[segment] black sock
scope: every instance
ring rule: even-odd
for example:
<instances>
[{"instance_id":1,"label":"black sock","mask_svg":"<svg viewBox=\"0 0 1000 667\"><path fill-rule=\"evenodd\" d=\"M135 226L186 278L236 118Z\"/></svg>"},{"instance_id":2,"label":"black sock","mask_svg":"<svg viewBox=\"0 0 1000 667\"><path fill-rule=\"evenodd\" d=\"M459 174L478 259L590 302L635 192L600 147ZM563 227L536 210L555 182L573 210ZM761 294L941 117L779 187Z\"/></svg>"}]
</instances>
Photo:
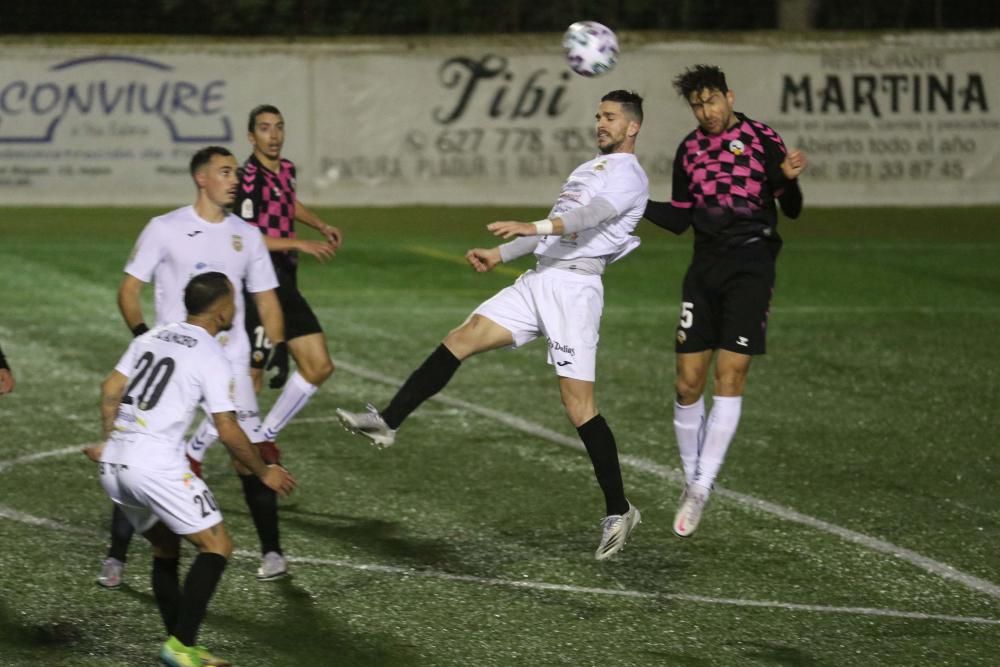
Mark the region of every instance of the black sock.
<instances>
[{"instance_id":1,"label":"black sock","mask_svg":"<svg viewBox=\"0 0 1000 667\"><path fill-rule=\"evenodd\" d=\"M418 369L414 371L398 391L389 404L380 414L390 428L397 429L408 416L420 405L445 387L461 363L442 342L428 357Z\"/></svg>"},{"instance_id":2,"label":"black sock","mask_svg":"<svg viewBox=\"0 0 1000 667\"><path fill-rule=\"evenodd\" d=\"M615 440L612 431L602 416L598 414L576 430L582 440L591 459L598 482L605 496L607 515L623 514L629 510L629 504L624 495L623 485Z\"/></svg>"},{"instance_id":3,"label":"black sock","mask_svg":"<svg viewBox=\"0 0 1000 667\"><path fill-rule=\"evenodd\" d=\"M114 558L122 562L126 562L128 549L134 532L134 528L128 520L119 505L115 502L111 522L111 526L110 533L111 541L107 557Z\"/></svg>"},{"instance_id":4,"label":"black sock","mask_svg":"<svg viewBox=\"0 0 1000 667\"><path fill-rule=\"evenodd\" d=\"M208 604L216 589L227 563L226 558L219 554L211 553L199 553L188 572L180 599L178 619L173 635L186 646L195 646L199 629L204 619Z\"/></svg>"},{"instance_id":5,"label":"black sock","mask_svg":"<svg viewBox=\"0 0 1000 667\"><path fill-rule=\"evenodd\" d=\"M261 545L261 553L265 554L272 551L281 554L280 539L278 521L278 505L276 492L269 488L255 475L239 475L242 484L245 500L252 517Z\"/></svg>"},{"instance_id":6,"label":"black sock","mask_svg":"<svg viewBox=\"0 0 1000 667\"><path fill-rule=\"evenodd\" d=\"M166 559L153 557L152 586L155 598L168 635L174 634L177 623L181 592L178 570L179 566L179 558Z\"/></svg>"}]
</instances>

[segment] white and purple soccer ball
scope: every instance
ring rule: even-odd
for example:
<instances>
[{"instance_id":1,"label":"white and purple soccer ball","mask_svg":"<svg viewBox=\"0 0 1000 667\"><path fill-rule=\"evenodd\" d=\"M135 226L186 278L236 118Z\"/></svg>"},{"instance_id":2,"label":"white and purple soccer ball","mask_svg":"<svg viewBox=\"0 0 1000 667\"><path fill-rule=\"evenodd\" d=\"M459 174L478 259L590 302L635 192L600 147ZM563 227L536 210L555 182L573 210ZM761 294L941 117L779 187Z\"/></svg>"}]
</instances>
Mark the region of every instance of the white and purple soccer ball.
<instances>
[{"instance_id":1,"label":"white and purple soccer ball","mask_svg":"<svg viewBox=\"0 0 1000 667\"><path fill-rule=\"evenodd\" d=\"M614 32L603 24L593 21L578 21L569 26L563 37L563 45L570 68L578 74L588 77L598 76L610 71L615 67L619 53L618 41Z\"/></svg>"}]
</instances>

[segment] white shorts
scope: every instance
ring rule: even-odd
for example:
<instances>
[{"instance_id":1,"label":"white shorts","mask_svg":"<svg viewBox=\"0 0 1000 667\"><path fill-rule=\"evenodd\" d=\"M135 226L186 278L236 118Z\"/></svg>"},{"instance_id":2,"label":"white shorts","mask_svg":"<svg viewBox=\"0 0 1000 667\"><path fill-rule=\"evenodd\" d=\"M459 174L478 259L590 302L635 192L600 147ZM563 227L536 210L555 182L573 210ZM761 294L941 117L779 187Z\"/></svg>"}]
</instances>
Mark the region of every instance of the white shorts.
<instances>
[{"instance_id":1,"label":"white shorts","mask_svg":"<svg viewBox=\"0 0 1000 667\"><path fill-rule=\"evenodd\" d=\"M558 376L594 382L596 375L596 358L603 304L603 284L601 276L580 274L562 269L547 267L540 267L523 273L513 285L504 289L478 307L474 312L496 323L511 332L516 349L541 336L548 339L548 363L554 366Z\"/></svg>"},{"instance_id":2,"label":"white shorts","mask_svg":"<svg viewBox=\"0 0 1000 667\"><path fill-rule=\"evenodd\" d=\"M181 468L165 471L101 462L99 466L101 484L110 498L121 507L128 520L138 532L144 533L161 520L174 534L183 535L196 533L209 528L221 522L223 517L213 496L204 481L188 470Z\"/></svg>"},{"instance_id":3,"label":"white shorts","mask_svg":"<svg viewBox=\"0 0 1000 667\"><path fill-rule=\"evenodd\" d=\"M242 367L233 365L234 381L234 393L233 400L237 410L237 417L239 425L252 443L260 443L266 440L259 411L257 396L253 388L253 382L248 365L243 363Z\"/></svg>"}]
</instances>

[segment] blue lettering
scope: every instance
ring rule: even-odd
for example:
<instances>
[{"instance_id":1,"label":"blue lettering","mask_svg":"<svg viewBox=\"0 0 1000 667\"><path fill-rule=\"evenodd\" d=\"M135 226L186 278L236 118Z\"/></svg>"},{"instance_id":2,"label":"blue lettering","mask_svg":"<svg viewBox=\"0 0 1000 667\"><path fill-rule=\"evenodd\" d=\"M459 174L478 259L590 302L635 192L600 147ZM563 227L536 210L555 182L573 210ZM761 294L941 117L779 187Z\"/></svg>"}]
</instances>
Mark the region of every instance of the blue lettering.
<instances>
[{"instance_id":1,"label":"blue lettering","mask_svg":"<svg viewBox=\"0 0 1000 667\"><path fill-rule=\"evenodd\" d=\"M43 115L53 110L59 104L61 97L59 87L54 83L44 83L37 86L32 93L30 105L33 113L39 115ZM42 104L44 95L47 91L50 95L51 99L47 107Z\"/></svg>"},{"instance_id":2,"label":"blue lettering","mask_svg":"<svg viewBox=\"0 0 1000 667\"><path fill-rule=\"evenodd\" d=\"M93 85L86 86L86 100L81 95L80 90L77 84L70 84L66 90L64 110L69 110L75 107L81 114L88 114L93 104Z\"/></svg>"},{"instance_id":3,"label":"blue lettering","mask_svg":"<svg viewBox=\"0 0 1000 667\"><path fill-rule=\"evenodd\" d=\"M190 115L196 115L196 110L189 107L185 104L186 100L197 98L198 89L194 84L187 82L176 82L174 90L172 107L171 111L182 111Z\"/></svg>"},{"instance_id":4,"label":"blue lettering","mask_svg":"<svg viewBox=\"0 0 1000 667\"><path fill-rule=\"evenodd\" d=\"M140 93L140 104L141 108L144 113L155 113L162 114L164 110L164 103L166 98L168 85L165 83L158 87L158 95L155 100L154 104L150 105L147 98L147 93L151 89L147 86L142 86Z\"/></svg>"},{"instance_id":5,"label":"blue lettering","mask_svg":"<svg viewBox=\"0 0 1000 667\"><path fill-rule=\"evenodd\" d=\"M19 99L22 101L27 97L28 85L25 81L16 81L5 87L0 95L0 108L4 112L12 115L20 113L21 109L12 108L8 103L8 95L12 90L19 89L20 91Z\"/></svg>"},{"instance_id":6,"label":"blue lettering","mask_svg":"<svg viewBox=\"0 0 1000 667\"><path fill-rule=\"evenodd\" d=\"M221 104L224 100L224 95L221 89L225 87L226 81L217 80L209 83L205 88L202 95L202 112L207 115L217 114L223 110ZM214 102L214 107L210 104ZM216 92L217 88L220 91Z\"/></svg>"},{"instance_id":7,"label":"blue lettering","mask_svg":"<svg viewBox=\"0 0 1000 667\"><path fill-rule=\"evenodd\" d=\"M107 82L101 82L98 86L98 95L103 112L109 115L114 112L124 91L119 87L114 89L113 97L109 97L108 89L109 87Z\"/></svg>"}]
</instances>

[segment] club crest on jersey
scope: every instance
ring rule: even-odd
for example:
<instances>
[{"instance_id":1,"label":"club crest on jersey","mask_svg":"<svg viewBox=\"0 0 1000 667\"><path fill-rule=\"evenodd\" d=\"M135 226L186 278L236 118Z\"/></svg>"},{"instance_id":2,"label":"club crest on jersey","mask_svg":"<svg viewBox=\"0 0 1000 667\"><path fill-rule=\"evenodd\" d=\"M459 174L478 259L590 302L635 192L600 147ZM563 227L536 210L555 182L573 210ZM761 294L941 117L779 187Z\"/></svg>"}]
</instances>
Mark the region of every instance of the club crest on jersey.
<instances>
[{"instance_id":1,"label":"club crest on jersey","mask_svg":"<svg viewBox=\"0 0 1000 667\"><path fill-rule=\"evenodd\" d=\"M739 139L735 139L729 142L729 151L735 155L738 156L742 155L745 151L745 145Z\"/></svg>"},{"instance_id":2,"label":"club crest on jersey","mask_svg":"<svg viewBox=\"0 0 1000 667\"><path fill-rule=\"evenodd\" d=\"M243 240L241 235L236 234L232 236L232 245L233 249L237 252L241 252L243 248Z\"/></svg>"},{"instance_id":3,"label":"club crest on jersey","mask_svg":"<svg viewBox=\"0 0 1000 667\"><path fill-rule=\"evenodd\" d=\"M683 329L678 329L677 332L676 339L678 344L684 344L687 338L686 333Z\"/></svg>"},{"instance_id":4,"label":"club crest on jersey","mask_svg":"<svg viewBox=\"0 0 1000 667\"><path fill-rule=\"evenodd\" d=\"M606 165L606 161L602 161L595 164L593 169L595 170L593 171L601 171L605 169Z\"/></svg>"},{"instance_id":5,"label":"club crest on jersey","mask_svg":"<svg viewBox=\"0 0 1000 667\"><path fill-rule=\"evenodd\" d=\"M253 202L249 199L245 199L241 206L241 217L245 219L249 219L253 218Z\"/></svg>"}]
</instances>

